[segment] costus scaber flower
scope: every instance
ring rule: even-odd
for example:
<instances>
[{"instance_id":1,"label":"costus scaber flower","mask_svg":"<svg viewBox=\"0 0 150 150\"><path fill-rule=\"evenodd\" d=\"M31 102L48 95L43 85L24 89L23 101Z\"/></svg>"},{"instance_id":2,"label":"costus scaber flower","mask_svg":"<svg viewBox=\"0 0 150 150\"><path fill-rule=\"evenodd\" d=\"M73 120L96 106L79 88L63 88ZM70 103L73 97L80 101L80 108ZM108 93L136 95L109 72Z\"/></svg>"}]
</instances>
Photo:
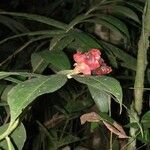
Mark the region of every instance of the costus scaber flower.
<instances>
[{"instance_id":1,"label":"costus scaber flower","mask_svg":"<svg viewBox=\"0 0 150 150\"><path fill-rule=\"evenodd\" d=\"M89 75L93 74L98 75L104 75L110 73L112 71L111 67L107 66L107 65L101 57L101 53L100 50L96 49L90 49L88 52L84 53L78 52L75 54L73 56L75 62L74 67L75 65L74 72L76 74L80 74Z\"/></svg>"}]
</instances>

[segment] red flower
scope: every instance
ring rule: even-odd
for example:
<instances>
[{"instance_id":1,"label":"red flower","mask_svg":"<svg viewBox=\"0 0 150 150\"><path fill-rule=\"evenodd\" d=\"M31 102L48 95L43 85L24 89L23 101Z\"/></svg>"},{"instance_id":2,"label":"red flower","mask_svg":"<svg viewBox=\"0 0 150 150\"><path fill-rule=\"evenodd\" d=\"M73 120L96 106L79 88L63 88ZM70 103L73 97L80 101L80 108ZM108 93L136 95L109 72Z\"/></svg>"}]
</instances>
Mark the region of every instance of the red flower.
<instances>
[{"instance_id":1,"label":"red flower","mask_svg":"<svg viewBox=\"0 0 150 150\"><path fill-rule=\"evenodd\" d=\"M74 61L78 63L84 62L86 58L86 55L81 53L82 52L77 52L77 53L73 55Z\"/></svg>"},{"instance_id":2,"label":"red flower","mask_svg":"<svg viewBox=\"0 0 150 150\"><path fill-rule=\"evenodd\" d=\"M94 74L98 75L102 75L109 74L111 71L112 73L112 71L111 67L110 67L106 65L102 65L102 66L98 68L95 70L94 69Z\"/></svg>"},{"instance_id":3,"label":"red flower","mask_svg":"<svg viewBox=\"0 0 150 150\"><path fill-rule=\"evenodd\" d=\"M91 75L91 73L97 74L98 75L102 75L110 73L112 71L111 67L109 67L105 64L103 59L101 57L101 52L97 49L91 49L89 52L85 53L77 52L77 53L73 55L74 60L76 63L74 64L75 68L74 69L75 73L82 73L86 75Z\"/></svg>"}]
</instances>

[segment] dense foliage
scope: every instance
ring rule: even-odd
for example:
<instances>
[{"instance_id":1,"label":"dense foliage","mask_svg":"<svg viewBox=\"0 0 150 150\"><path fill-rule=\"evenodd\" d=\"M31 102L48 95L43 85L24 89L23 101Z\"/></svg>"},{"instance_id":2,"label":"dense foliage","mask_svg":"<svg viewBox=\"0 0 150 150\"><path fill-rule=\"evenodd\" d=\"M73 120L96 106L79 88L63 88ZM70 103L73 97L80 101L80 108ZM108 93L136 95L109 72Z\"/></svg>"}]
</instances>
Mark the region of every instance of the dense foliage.
<instances>
[{"instance_id":1,"label":"dense foliage","mask_svg":"<svg viewBox=\"0 0 150 150\"><path fill-rule=\"evenodd\" d=\"M149 65L149 27L149 23L148 19L150 7L150 1L136 0L41 0L33 1L29 0L2 0L0 6L0 85L0 110L1 114L0 123L0 148L6 150L51 150L64 149L85 150L112 149L117 150L143 148L148 150L150 147L150 122L149 99L150 70Z\"/></svg>"}]
</instances>

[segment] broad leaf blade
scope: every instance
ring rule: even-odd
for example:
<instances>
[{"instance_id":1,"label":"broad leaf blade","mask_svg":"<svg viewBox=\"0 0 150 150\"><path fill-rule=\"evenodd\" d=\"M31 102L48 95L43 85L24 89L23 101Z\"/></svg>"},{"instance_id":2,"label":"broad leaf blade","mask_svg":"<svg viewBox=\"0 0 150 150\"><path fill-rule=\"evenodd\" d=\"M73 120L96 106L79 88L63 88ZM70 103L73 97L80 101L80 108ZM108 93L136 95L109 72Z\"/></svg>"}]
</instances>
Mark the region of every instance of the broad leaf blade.
<instances>
[{"instance_id":1,"label":"broad leaf blade","mask_svg":"<svg viewBox=\"0 0 150 150\"><path fill-rule=\"evenodd\" d=\"M79 76L75 76L74 79L81 83L85 84L94 88L98 90L106 92L112 94L115 98L115 99L120 105L121 107L122 103L122 99L123 95L122 94L122 90L119 82L115 79L110 77L104 76L85 76L83 77Z\"/></svg>"},{"instance_id":2,"label":"broad leaf blade","mask_svg":"<svg viewBox=\"0 0 150 150\"><path fill-rule=\"evenodd\" d=\"M10 109L11 118L11 122L14 122L22 112L22 110L26 108L34 99L43 94L47 93L51 93L57 90L62 87L65 83L67 81L66 76L62 75L52 75L48 77L45 76L36 78L34 78L19 84L13 88L12 89L8 94L8 102Z\"/></svg>"},{"instance_id":3,"label":"broad leaf blade","mask_svg":"<svg viewBox=\"0 0 150 150\"><path fill-rule=\"evenodd\" d=\"M93 99L94 99L94 100L96 104L96 105L101 112L108 112L109 108L110 96L109 94L101 90L99 90L95 88L91 87L93 86L88 86L89 89Z\"/></svg>"},{"instance_id":4,"label":"broad leaf blade","mask_svg":"<svg viewBox=\"0 0 150 150\"><path fill-rule=\"evenodd\" d=\"M66 54L62 51L44 51L38 54L43 58L44 62L45 61L49 64L50 64L59 71L62 70L67 70L71 68L71 66L68 58Z\"/></svg>"}]
</instances>

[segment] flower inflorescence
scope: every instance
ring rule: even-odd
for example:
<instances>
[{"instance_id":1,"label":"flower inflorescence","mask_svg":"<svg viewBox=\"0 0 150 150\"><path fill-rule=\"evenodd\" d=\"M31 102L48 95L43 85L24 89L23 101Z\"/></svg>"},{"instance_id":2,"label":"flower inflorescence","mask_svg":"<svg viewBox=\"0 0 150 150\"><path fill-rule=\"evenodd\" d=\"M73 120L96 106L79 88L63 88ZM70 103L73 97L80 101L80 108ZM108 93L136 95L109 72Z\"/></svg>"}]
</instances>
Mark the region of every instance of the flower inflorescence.
<instances>
[{"instance_id":1,"label":"flower inflorescence","mask_svg":"<svg viewBox=\"0 0 150 150\"><path fill-rule=\"evenodd\" d=\"M112 70L111 67L107 66L107 65L101 57L101 53L100 50L96 49L90 49L88 52L84 53L78 52L75 54L73 56L75 62L74 67L75 65L74 72L77 74L91 75L92 74L99 75L103 75L108 74L113 71Z\"/></svg>"}]
</instances>

